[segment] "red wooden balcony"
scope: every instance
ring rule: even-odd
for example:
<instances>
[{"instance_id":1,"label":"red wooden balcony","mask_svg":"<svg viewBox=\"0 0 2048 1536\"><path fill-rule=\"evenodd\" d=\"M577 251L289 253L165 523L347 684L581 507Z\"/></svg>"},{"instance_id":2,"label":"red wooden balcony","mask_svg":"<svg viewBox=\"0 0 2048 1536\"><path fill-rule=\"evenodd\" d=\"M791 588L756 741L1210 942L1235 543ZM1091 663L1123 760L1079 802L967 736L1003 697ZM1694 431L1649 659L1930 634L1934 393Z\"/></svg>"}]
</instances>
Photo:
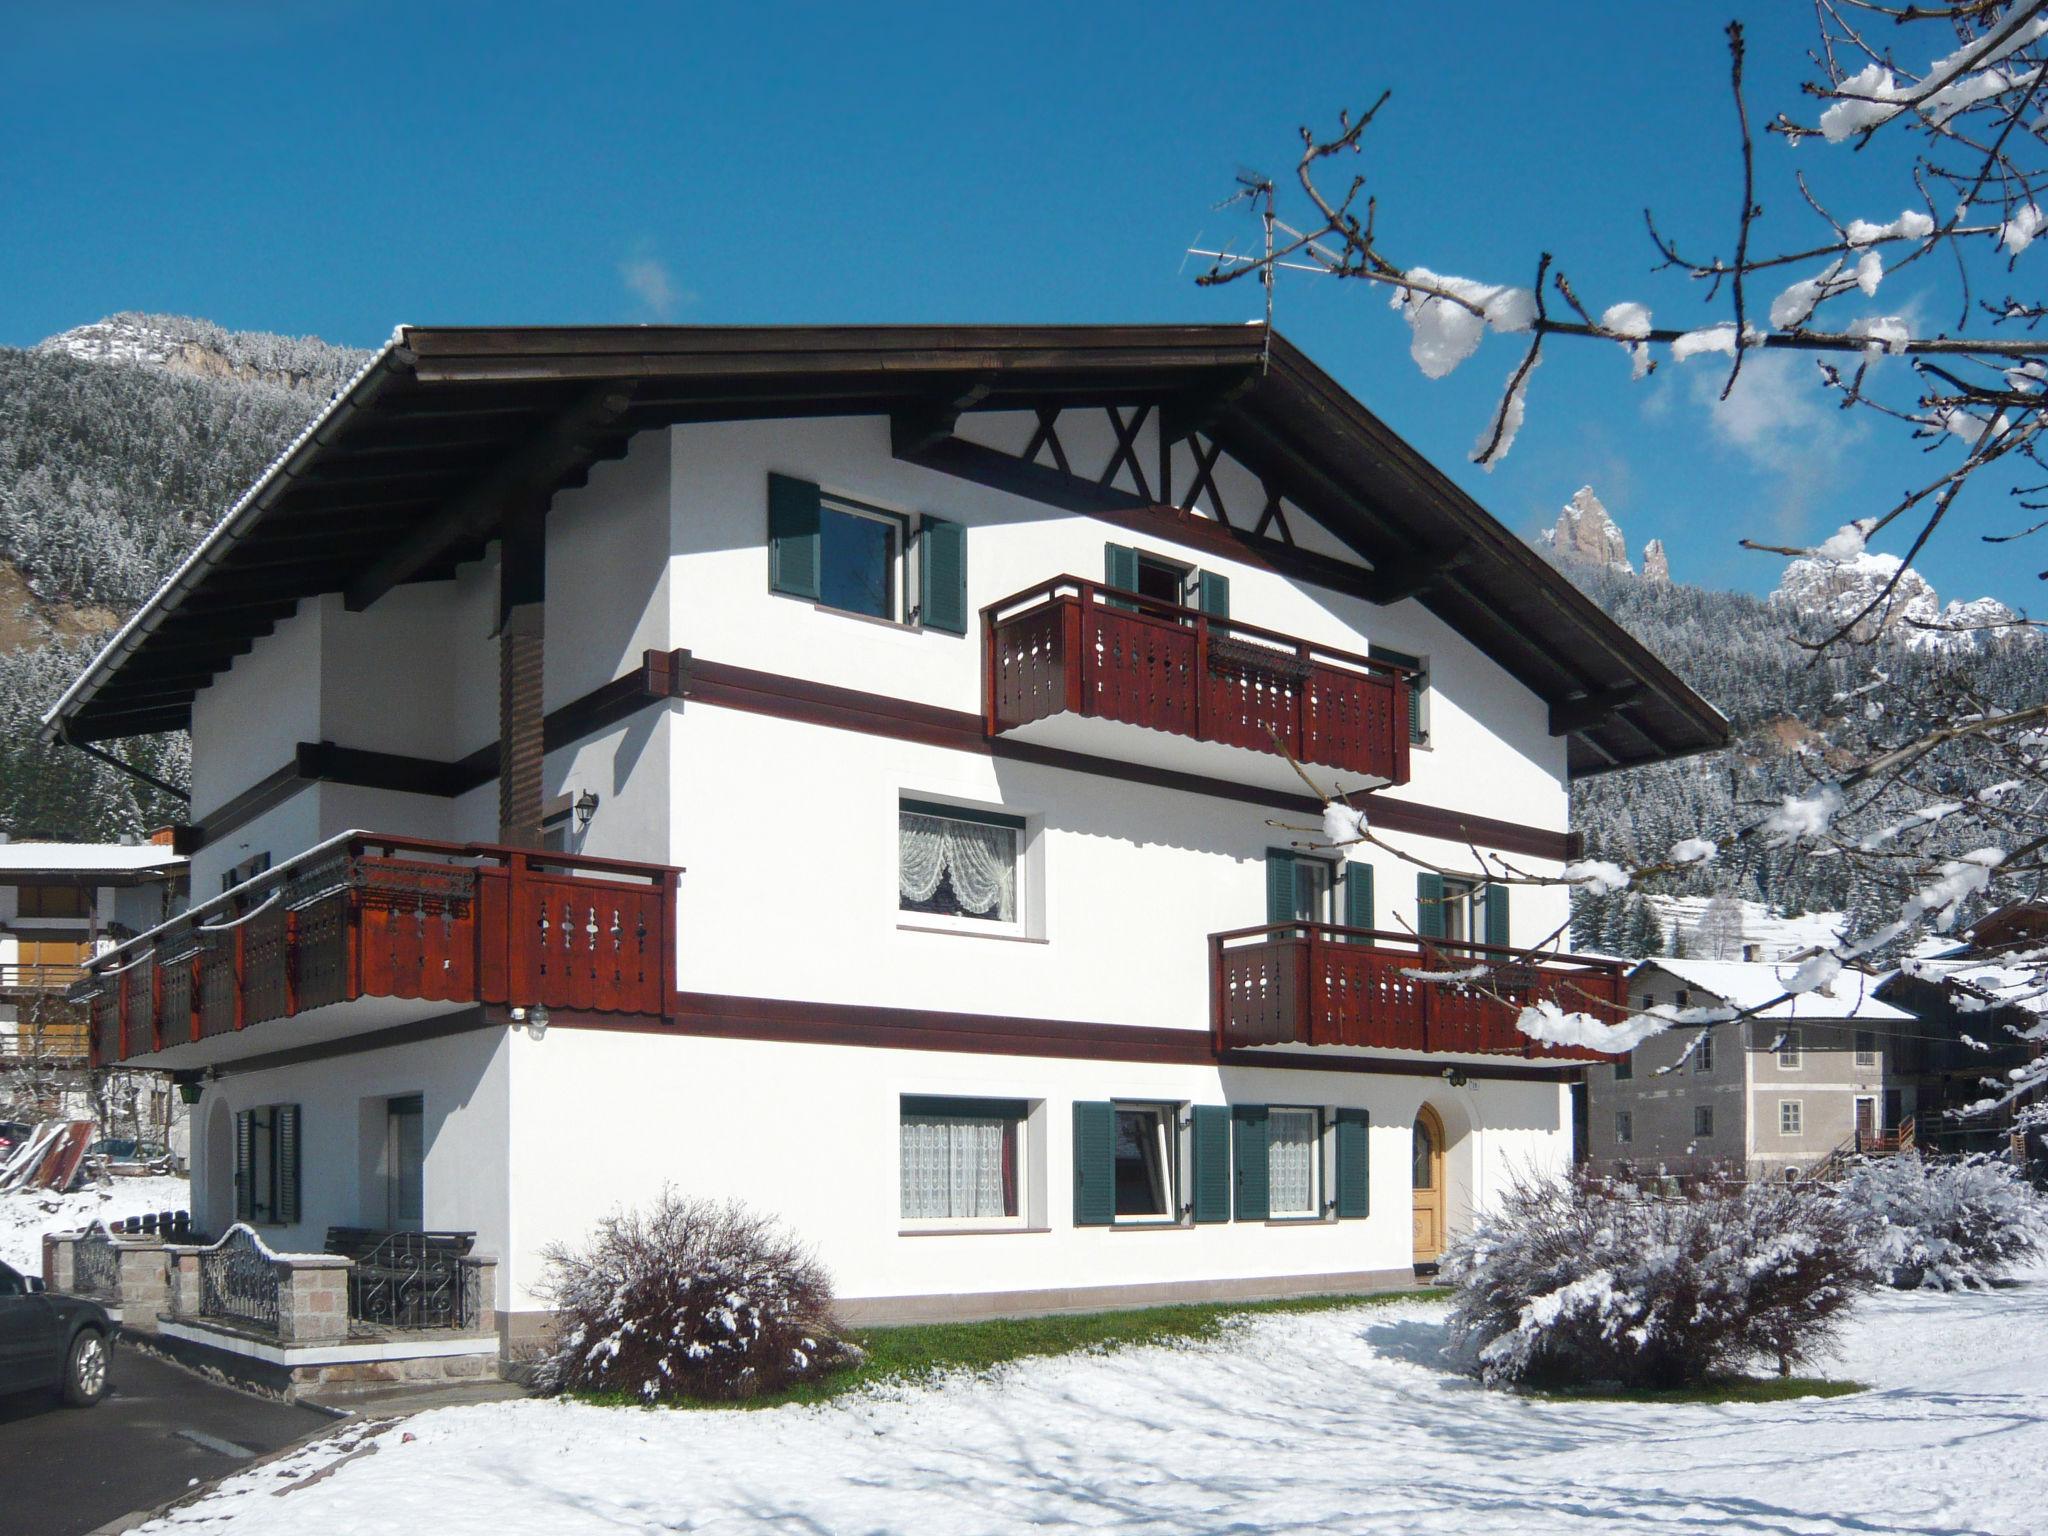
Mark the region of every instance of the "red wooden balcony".
<instances>
[{"instance_id":1,"label":"red wooden balcony","mask_svg":"<svg viewBox=\"0 0 2048 1536\"><path fill-rule=\"evenodd\" d=\"M478 844L459 845L357 832L295 858L96 960L73 994L90 1002L94 1061L110 1064L227 1036L259 1023L371 997L455 1007L488 1004L652 1018L673 1015L677 870L661 866Z\"/></svg>"},{"instance_id":2,"label":"red wooden balcony","mask_svg":"<svg viewBox=\"0 0 2048 1536\"><path fill-rule=\"evenodd\" d=\"M1212 1021L1219 1049L1278 1044L1351 1046L1431 1052L1483 1053L1572 1060L1608 1060L1602 1052L1541 1045L1516 1028L1520 1010L1541 999L1615 1023L1623 1016L1627 996L1624 967L1617 962L1567 955L1535 964L1521 951L1480 944L1439 944L1396 933L1300 923L1239 930L1211 937Z\"/></svg>"},{"instance_id":3,"label":"red wooden balcony","mask_svg":"<svg viewBox=\"0 0 2048 1536\"><path fill-rule=\"evenodd\" d=\"M1279 633L1063 575L983 609L985 728L993 737L1062 716L1116 722L1267 755L1284 766L1284 756L1398 785L1410 777L1406 669Z\"/></svg>"}]
</instances>

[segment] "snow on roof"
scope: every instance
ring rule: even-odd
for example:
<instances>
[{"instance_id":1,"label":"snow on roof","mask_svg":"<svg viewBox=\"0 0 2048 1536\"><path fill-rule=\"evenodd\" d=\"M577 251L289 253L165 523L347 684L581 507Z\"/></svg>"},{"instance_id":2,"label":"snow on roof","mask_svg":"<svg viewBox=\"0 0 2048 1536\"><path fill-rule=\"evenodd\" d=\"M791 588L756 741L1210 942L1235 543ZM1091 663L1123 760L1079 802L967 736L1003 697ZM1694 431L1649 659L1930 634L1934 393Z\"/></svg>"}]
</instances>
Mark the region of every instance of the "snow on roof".
<instances>
[{"instance_id":1,"label":"snow on roof","mask_svg":"<svg viewBox=\"0 0 2048 1536\"><path fill-rule=\"evenodd\" d=\"M1741 931L1720 936L1730 943L1759 945L1759 959L1773 961L1820 947L1831 947L1839 941L1847 921L1841 912L1817 912L1785 917L1763 902L1741 899L1734 904L1741 914ZM1675 945L1682 948L1691 942L1713 897L1652 894L1645 897Z\"/></svg>"},{"instance_id":2,"label":"snow on roof","mask_svg":"<svg viewBox=\"0 0 2048 1536\"><path fill-rule=\"evenodd\" d=\"M1631 977L1656 966L1717 997L1730 1006L1770 1019L1905 1021L1916 1015L1878 1000L1874 995L1879 978L1845 969L1829 990L1785 999L1786 984L1799 969L1798 965L1660 957L1644 960Z\"/></svg>"},{"instance_id":3,"label":"snow on roof","mask_svg":"<svg viewBox=\"0 0 2048 1536\"><path fill-rule=\"evenodd\" d=\"M76 843L46 841L0 841L0 876L15 872L84 872L101 871L125 873L182 866L187 860L167 845L150 843L134 844Z\"/></svg>"}]
</instances>

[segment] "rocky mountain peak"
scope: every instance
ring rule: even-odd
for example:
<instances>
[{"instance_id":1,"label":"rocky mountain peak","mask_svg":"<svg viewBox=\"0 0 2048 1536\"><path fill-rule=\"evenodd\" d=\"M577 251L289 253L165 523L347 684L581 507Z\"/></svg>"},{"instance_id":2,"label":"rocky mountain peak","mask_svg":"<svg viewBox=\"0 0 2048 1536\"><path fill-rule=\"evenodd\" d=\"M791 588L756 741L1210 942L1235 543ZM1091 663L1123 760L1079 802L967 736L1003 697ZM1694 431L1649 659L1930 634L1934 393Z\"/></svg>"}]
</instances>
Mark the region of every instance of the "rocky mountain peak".
<instances>
[{"instance_id":1,"label":"rocky mountain peak","mask_svg":"<svg viewBox=\"0 0 2048 1536\"><path fill-rule=\"evenodd\" d=\"M1897 556L1864 550L1845 560L1810 557L1791 560L1771 601L1787 605L1816 624L1846 623L1878 600L1888 584L1896 581L1880 604L1855 622L1850 633L1860 643L1886 632L1915 649L1934 651L1974 649L1999 642L2036 642L2038 633L2026 628L2005 628L2019 616L2005 604L1989 597L1942 604L1935 589L1918 571L1902 566Z\"/></svg>"},{"instance_id":2,"label":"rocky mountain peak","mask_svg":"<svg viewBox=\"0 0 2048 1536\"><path fill-rule=\"evenodd\" d=\"M122 312L48 338L35 347L36 352L59 354L98 364L148 367L210 380L262 385L325 398L360 365L366 354L311 338L293 338L263 333L231 332L211 323L180 316Z\"/></svg>"},{"instance_id":3,"label":"rocky mountain peak","mask_svg":"<svg viewBox=\"0 0 2048 1536\"><path fill-rule=\"evenodd\" d=\"M1671 579L1667 554L1661 539L1652 538L1644 547L1642 574L1646 580L1667 582Z\"/></svg>"},{"instance_id":4,"label":"rocky mountain peak","mask_svg":"<svg viewBox=\"0 0 2048 1536\"><path fill-rule=\"evenodd\" d=\"M1554 527L1542 533L1542 540L1563 558L1632 573L1634 568L1627 555L1626 540L1591 486L1582 486L1562 509Z\"/></svg>"}]
</instances>

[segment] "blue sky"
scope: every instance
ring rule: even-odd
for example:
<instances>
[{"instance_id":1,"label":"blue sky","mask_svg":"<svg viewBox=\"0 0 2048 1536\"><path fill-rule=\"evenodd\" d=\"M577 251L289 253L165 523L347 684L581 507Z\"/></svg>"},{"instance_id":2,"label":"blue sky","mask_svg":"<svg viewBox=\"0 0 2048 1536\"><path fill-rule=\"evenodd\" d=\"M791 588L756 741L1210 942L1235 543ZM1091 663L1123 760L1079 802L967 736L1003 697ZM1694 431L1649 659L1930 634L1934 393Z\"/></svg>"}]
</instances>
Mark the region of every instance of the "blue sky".
<instances>
[{"instance_id":1,"label":"blue sky","mask_svg":"<svg viewBox=\"0 0 2048 1536\"><path fill-rule=\"evenodd\" d=\"M1721 26L1732 13L1751 25L1753 111L1794 107L1810 26L1803 5L1468 3L1452 23L1405 8L1357 5L734 6L300 3L54 6L0 0L10 44L0 126L0 344L21 345L117 309L152 309L368 346L402 322L1238 321L1259 313L1255 289L1196 290L1186 246L1254 235L1244 215L1215 210L1240 165L1290 175L1300 126L1395 89L1364 157L1391 254L1447 272L1528 283L1539 251L1552 250L1590 304L1644 300L1663 324L1715 319L1682 277L1652 275L1642 209L1697 247L1726 242L1739 193ZM1781 563L1736 548L1739 535L1797 542L1879 509L1942 465L1878 421L1835 411L1797 360L1754 359L1755 380L1724 408L1713 362L1670 365L1635 385L1617 348L1556 345L1532 384L1529 422L1511 457L1491 476L1465 462L1518 349L1497 337L1447 381L1424 380L1382 292L1304 275L1281 285L1279 326L1514 528L1533 532L1583 483L1592 482L1639 548L1660 535L1682 580L1768 590ZM1979 491L1976 518L1918 562L1943 595L2034 603L2048 551L1980 544L2010 521L2001 497ZM1838 149L1762 147L1767 219L1804 232L1788 179L1793 164L1817 174L1846 216L1896 217L1903 185ZM1953 319L1953 296L1903 275L1874 307Z\"/></svg>"}]
</instances>

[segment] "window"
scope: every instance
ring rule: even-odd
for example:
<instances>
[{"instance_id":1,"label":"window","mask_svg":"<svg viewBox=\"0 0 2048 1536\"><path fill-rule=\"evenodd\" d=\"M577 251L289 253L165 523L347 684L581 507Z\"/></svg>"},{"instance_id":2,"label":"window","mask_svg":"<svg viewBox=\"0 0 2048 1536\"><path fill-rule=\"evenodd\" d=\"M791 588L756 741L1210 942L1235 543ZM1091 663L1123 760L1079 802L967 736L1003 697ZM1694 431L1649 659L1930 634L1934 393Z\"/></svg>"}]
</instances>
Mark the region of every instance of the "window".
<instances>
[{"instance_id":1,"label":"window","mask_svg":"<svg viewBox=\"0 0 2048 1536\"><path fill-rule=\"evenodd\" d=\"M1632 1112L1623 1110L1616 1113L1615 1120L1615 1139L1618 1143L1626 1145L1632 1142Z\"/></svg>"},{"instance_id":2,"label":"window","mask_svg":"<svg viewBox=\"0 0 2048 1536\"><path fill-rule=\"evenodd\" d=\"M1172 1105L1117 1105L1114 1114L1114 1217L1118 1220L1177 1220L1177 1112Z\"/></svg>"},{"instance_id":3,"label":"window","mask_svg":"<svg viewBox=\"0 0 2048 1536\"><path fill-rule=\"evenodd\" d=\"M1269 1216L1276 1219L1314 1217L1321 1215L1318 1194L1320 1166L1320 1111L1313 1108L1271 1107L1268 1112L1268 1168Z\"/></svg>"},{"instance_id":4,"label":"window","mask_svg":"<svg viewBox=\"0 0 2048 1536\"><path fill-rule=\"evenodd\" d=\"M237 1220L259 1224L291 1224L299 1221L300 1163L299 1105L269 1105L242 1111L235 1116L236 1152L235 1177Z\"/></svg>"},{"instance_id":5,"label":"window","mask_svg":"<svg viewBox=\"0 0 2048 1536\"><path fill-rule=\"evenodd\" d=\"M1369 658L1412 669L1409 681L1409 712L1408 731L1411 744L1426 746L1429 741L1429 687L1427 658L1372 644L1369 648Z\"/></svg>"},{"instance_id":6,"label":"window","mask_svg":"<svg viewBox=\"0 0 2048 1536\"><path fill-rule=\"evenodd\" d=\"M1200 570L1179 561L1128 546L1106 544L1104 585L1120 592L1132 592L1152 601L1144 607L1156 617L1173 617L1182 622L1193 622L1190 616L1159 614L1150 604L1199 610L1213 618L1228 620L1230 581L1220 573ZM1105 600L1112 606L1129 609L1140 605L1114 598Z\"/></svg>"},{"instance_id":7,"label":"window","mask_svg":"<svg viewBox=\"0 0 2048 1536\"><path fill-rule=\"evenodd\" d=\"M1615 1082L1631 1081L1633 1077L1633 1061L1632 1052L1625 1052L1615 1057L1613 1064Z\"/></svg>"},{"instance_id":8,"label":"window","mask_svg":"<svg viewBox=\"0 0 2048 1536\"><path fill-rule=\"evenodd\" d=\"M1856 1030L1854 1040L1854 1065L1859 1068L1876 1068L1879 1064L1878 1046L1875 1031Z\"/></svg>"},{"instance_id":9,"label":"window","mask_svg":"<svg viewBox=\"0 0 2048 1536\"><path fill-rule=\"evenodd\" d=\"M1690 1006L1690 994L1689 989L1681 988L1675 992L1676 1005L1681 1008Z\"/></svg>"},{"instance_id":10,"label":"window","mask_svg":"<svg viewBox=\"0 0 2048 1536\"><path fill-rule=\"evenodd\" d=\"M899 623L905 622L903 569L910 525L908 517L842 498L821 495L818 528L818 601L826 607Z\"/></svg>"},{"instance_id":11,"label":"window","mask_svg":"<svg viewBox=\"0 0 2048 1536\"><path fill-rule=\"evenodd\" d=\"M1778 1101L1779 1133L1784 1136L1797 1136L1803 1134L1803 1101L1787 1099Z\"/></svg>"},{"instance_id":12,"label":"window","mask_svg":"<svg viewBox=\"0 0 2048 1536\"><path fill-rule=\"evenodd\" d=\"M1182 606L1187 604L1192 573L1190 568L1141 551L1136 556L1136 592L1163 604Z\"/></svg>"},{"instance_id":13,"label":"window","mask_svg":"<svg viewBox=\"0 0 2048 1536\"><path fill-rule=\"evenodd\" d=\"M1695 1073L1711 1073L1714 1066L1714 1039L1710 1030L1702 1033L1693 1052L1692 1066Z\"/></svg>"},{"instance_id":14,"label":"window","mask_svg":"<svg viewBox=\"0 0 2048 1536\"><path fill-rule=\"evenodd\" d=\"M1000 1224L1021 1218L1022 1134L1029 1108L1023 1101L905 1096L900 1105L900 1215L907 1222L981 1223Z\"/></svg>"},{"instance_id":15,"label":"window","mask_svg":"<svg viewBox=\"0 0 2048 1536\"><path fill-rule=\"evenodd\" d=\"M223 873L220 887L224 893L266 872L271 866L271 857L267 851L255 855Z\"/></svg>"},{"instance_id":16,"label":"window","mask_svg":"<svg viewBox=\"0 0 2048 1536\"><path fill-rule=\"evenodd\" d=\"M392 1098L386 1102L385 1142L382 1163L386 1194L386 1225L392 1231L420 1231L424 1223L424 1120L422 1096L416 1094Z\"/></svg>"},{"instance_id":17,"label":"window","mask_svg":"<svg viewBox=\"0 0 2048 1536\"><path fill-rule=\"evenodd\" d=\"M1788 1026L1782 1031L1776 1046L1777 1064L1781 1070L1789 1071L1802 1069L1803 1061L1803 1044L1801 1031L1798 1027Z\"/></svg>"},{"instance_id":18,"label":"window","mask_svg":"<svg viewBox=\"0 0 2048 1536\"><path fill-rule=\"evenodd\" d=\"M23 918L83 919L90 916L90 891L84 886L53 885L24 885L18 891L18 915Z\"/></svg>"},{"instance_id":19,"label":"window","mask_svg":"<svg viewBox=\"0 0 2048 1536\"><path fill-rule=\"evenodd\" d=\"M1710 1139L1713 1134L1713 1110L1711 1106L1695 1106L1693 1113L1693 1134L1696 1139Z\"/></svg>"},{"instance_id":20,"label":"window","mask_svg":"<svg viewBox=\"0 0 2048 1536\"><path fill-rule=\"evenodd\" d=\"M1019 924L1019 872L1023 818L905 798L899 804L899 906L902 911L970 929Z\"/></svg>"},{"instance_id":21,"label":"window","mask_svg":"<svg viewBox=\"0 0 2048 1536\"><path fill-rule=\"evenodd\" d=\"M1479 895L1481 884L1477 880L1443 877L1439 907L1442 926L1437 936L1452 944L1480 940L1485 931L1483 900Z\"/></svg>"}]
</instances>

